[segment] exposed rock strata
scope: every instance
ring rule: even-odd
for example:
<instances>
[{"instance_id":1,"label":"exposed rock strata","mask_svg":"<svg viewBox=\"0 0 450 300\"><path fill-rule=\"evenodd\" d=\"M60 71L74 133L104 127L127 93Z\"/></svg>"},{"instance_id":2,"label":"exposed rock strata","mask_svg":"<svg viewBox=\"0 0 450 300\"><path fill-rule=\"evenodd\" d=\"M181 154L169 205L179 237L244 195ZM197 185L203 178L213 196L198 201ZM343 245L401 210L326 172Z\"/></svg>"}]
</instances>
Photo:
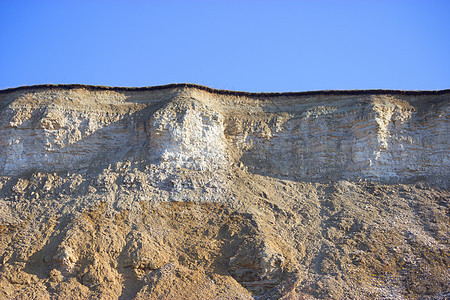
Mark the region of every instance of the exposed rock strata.
<instances>
[{"instance_id":1,"label":"exposed rock strata","mask_svg":"<svg viewBox=\"0 0 450 300\"><path fill-rule=\"evenodd\" d=\"M185 84L139 89L80 86L36 86L0 91L0 297L151 298L157 297L227 299L259 297L354 298L442 296L449 292L449 194L447 188L450 167L448 141L450 91L426 92L374 91L334 91L278 94L255 94L216 90Z\"/></svg>"},{"instance_id":2,"label":"exposed rock strata","mask_svg":"<svg viewBox=\"0 0 450 300\"><path fill-rule=\"evenodd\" d=\"M1 111L1 151L0 171L6 175L18 175L35 170L44 171L65 171L80 170L97 165L104 165L115 161L143 159L169 162L173 165L195 170L211 169L226 169L228 165L241 161L255 173L299 180L324 179L346 179L367 178L391 182L430 176L443 176L449 173L448 148L448 94L427 95L418 93L413 95L373 94L280 95L263 97L231 96L207 92L191 87L143 92L135 91L93 90L87 87L71 89L56 87L52 89L40 88L2 93L2 103L7 106Z\"/></svg>"}]
</instances>

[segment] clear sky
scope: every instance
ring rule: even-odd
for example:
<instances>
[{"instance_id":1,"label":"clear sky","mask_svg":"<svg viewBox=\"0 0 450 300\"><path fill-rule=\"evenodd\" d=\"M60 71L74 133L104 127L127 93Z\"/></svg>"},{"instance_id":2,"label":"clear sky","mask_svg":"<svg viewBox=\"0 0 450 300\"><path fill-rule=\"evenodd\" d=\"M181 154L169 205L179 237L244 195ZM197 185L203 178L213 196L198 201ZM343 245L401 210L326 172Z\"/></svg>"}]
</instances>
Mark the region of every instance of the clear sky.
<instances>
[{"instance_id":1,"label":"clear sky","mask_svg":"<svg viewBox=\"0 0 450 300\"><path fill-rule=\"evenodd\" d=\"M0 0L0 89L25 85L52 83L74 83L117 86L147 86L186 82L210 86L214 88L262 92L302 91L332 89L378 89L433 90L450 88L450 1L446 0L388 0L327 1L249 0L170 1L58 0Z\"/></svg>"}]
</instances>

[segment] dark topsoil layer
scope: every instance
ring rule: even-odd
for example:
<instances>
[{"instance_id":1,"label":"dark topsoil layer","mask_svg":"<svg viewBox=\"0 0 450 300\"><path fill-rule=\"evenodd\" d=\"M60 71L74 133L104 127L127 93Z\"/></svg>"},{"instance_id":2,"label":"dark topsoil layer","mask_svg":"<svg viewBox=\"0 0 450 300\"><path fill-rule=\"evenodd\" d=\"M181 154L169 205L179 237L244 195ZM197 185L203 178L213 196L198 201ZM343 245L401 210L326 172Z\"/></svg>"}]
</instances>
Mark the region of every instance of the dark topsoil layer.
<instances>
[{"instance_id":1,"label":"dark topsoil layer","mask_svg":"<svg viewBox=\"0 0 450 300\"><path fill-rule=\"evenodd\" d=\"M175 83L165 85L145 87L117 87L101 86L77 84L47 84L28 86L23 86L1 90L0 93L1 94L25 90L49 88L70 89L82 88L94 91L108 90L117 91L153 91L178 88L192 88L206 91L215 94L254 97L259 97L300 96L338 95L376 95L380 94L399 95L412 95L416 96L427 95L441 95L450 93L450 89L432 91L392 90L379 89L359 90L323 90L315 91L293 92L254 93L242 91L221 90L195 84L187 83Z\"/></svg>"}]
</instances>

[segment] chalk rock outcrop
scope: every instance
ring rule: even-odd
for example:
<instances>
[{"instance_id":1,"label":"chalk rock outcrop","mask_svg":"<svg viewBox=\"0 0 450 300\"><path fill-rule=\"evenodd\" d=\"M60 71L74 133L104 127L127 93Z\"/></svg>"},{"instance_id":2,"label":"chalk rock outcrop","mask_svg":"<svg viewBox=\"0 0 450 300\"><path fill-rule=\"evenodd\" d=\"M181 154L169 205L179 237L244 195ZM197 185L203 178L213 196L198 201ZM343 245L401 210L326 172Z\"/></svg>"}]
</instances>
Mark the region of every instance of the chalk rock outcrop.
<instances>
[{"instance_id":1,"label":"chalk rock outcrop","mask_svg":"<svg viewBox=\"0 0 450 300\"><path fill-rule=\"evenodd\" d=\"M7 175L16 175L31 171L58 171L81 170L94 166L124 160L146 159L150 161L170 162L174 166L197 170L226 169L229 165L240 162L256 173L299 180L368 178L378 180L398 181L428 177L439 177L449 174L448 131L448 93L384 92L340 92L276 94L251 94L233 95L186 86L175 86L156 90L116 90L82 87L75 88L57 87L50 89L40 87L2 93L1 144L0 173Z\"/></svg>"}]
</instances>

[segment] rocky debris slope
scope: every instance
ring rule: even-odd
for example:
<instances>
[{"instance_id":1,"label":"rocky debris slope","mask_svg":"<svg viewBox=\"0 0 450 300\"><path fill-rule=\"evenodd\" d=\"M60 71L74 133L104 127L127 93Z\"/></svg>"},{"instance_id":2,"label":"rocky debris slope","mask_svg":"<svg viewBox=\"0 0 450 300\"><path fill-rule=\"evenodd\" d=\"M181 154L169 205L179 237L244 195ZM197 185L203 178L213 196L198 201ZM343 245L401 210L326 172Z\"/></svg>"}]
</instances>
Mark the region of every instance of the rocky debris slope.
<instances>
[{"instance_id":1,"label":"rocky debris slope","mask_svg":"<svg viewBox=\"0 0 450 300\"><path fill-rule=\"evenodd\" d=\"M214 90L199 86L183 84L140 89L81 86L37 86L0 91L0 298L66 298L139 299L169 298L230 299L300 299L445 298L450 294L449 249L450 210L448 185L449 163L449 91L424 92L376 91L335 91L276 94L257 94Z\"/></svg>"}]
</instances>

